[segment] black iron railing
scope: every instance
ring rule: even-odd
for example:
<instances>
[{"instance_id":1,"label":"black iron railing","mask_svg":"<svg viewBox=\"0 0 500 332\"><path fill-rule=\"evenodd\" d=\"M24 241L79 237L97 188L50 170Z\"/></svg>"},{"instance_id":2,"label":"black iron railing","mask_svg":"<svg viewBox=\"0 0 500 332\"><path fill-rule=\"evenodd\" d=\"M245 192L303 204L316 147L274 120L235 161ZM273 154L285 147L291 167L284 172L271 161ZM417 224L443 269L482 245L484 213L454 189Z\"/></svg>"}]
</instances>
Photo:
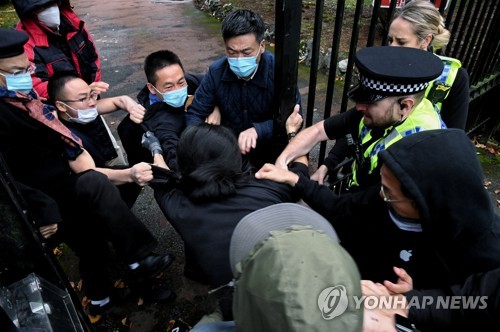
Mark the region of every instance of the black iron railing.
<instances>
[{"instance_id":1,"label":"black iron railing","mask_svg":"<svg viewBox=\"0 0 500 332\"><path fill-rule=\"evenodd\" d=\"M499 124L500 112L484 111L491 103L492 91L500 88L500 2L496 0L484 0L480 1L460 0L443 0L438 6L445 19L445 24L452 37L445 51L445 55L458 58L470 76L470 93L471 99L467 128L469 132L488 126L490 135ZM391 0L388 8L380 8L381 0L374 0L367 9L364 0L356 0L353 20L348 27L343 20L346 15L346 0L333 1L335 10L335 20L331 46L332 51L330 61L327 89L325 96L323 118L331 116L333 103L340 105L339 112L347 111L348 102L347 93L352 81L353 59L356 50L368 46L387 44L387 34L391 19L395 11L398 0ZM305 126L313 125L313 111L318 103L316 90L321 39L323 28L323 18L325 10L325 0L316 0L316 5L311 64ZM339 49L342 38L349 38L348 63L341 100L334 100L335 80L340 51L345 51ZM286 14L286 10L292 10L291 6L297 6L297 0L282 0L276 11L276 22L280 21L280 14L287 18L287 24L300 28L300 15L291 16ZM287 58L298 59L298 47L287 48ZM369 25L367 38L360 38L360 24ZM278 59L283 51L279 46L281 35L276 33L277 44L276 53ZM322 144L320 148L319 161L323 160L326 145ZM282 84L293 84L282 79ZM287 34L288 41L294 37ZM289 21L290 17L298 21ZM283 98L278 92L277 98ZM366 44L358 41L366 40ZM277 87L276 92L283 88ZM295 39L301 39L298 34Z\"/></svg>"}]
</instances>

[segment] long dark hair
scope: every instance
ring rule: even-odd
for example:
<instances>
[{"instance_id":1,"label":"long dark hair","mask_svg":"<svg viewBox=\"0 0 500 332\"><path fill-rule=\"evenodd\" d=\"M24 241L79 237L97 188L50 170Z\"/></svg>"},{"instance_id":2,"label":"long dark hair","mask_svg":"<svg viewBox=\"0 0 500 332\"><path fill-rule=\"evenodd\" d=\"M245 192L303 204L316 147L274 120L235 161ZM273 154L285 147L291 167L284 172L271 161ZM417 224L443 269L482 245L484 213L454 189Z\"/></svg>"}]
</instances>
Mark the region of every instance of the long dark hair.
<instances>
[{"instance_id":1,"label":"long dark hair","mask_svg":"<svg viewBox=\"0 0 500 332\"><path fill-rule=\"evenodd\" d=\"M222 126L206 124L199 125L187 128L182 134L177 146L177 158L179 171L181 175L180 188L189 195L190 198L196 200L211 200L216 199L234 194L238 185L250 174L249 167L244 166L238 144L235 135L228 129Z\"/></svg>"}]
</instances>

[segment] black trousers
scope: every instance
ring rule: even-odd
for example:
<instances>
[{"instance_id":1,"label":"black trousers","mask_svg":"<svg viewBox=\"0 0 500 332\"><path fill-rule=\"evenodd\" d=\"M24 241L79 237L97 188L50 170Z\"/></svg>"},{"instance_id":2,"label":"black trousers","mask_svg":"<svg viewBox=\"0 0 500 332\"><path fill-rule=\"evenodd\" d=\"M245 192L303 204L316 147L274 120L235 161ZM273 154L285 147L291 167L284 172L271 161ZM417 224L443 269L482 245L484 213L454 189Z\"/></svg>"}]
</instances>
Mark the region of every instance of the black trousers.
<instances>
[{"instance_id":1,"label":"black trousers","mask_svg":"<svg viewBox=\"0 0 500 332\"><path fill-rule=\"evenodd\" d=\"M108 275L109 247L109 241L122 261L127 264L136 262L151 253L157 244L156 240L145 226L130 210L122 199L116 186L110 182L104 174L91 170L77 175L73 175L52 187L49 194L57 201L63 218L61 229L62 240L76 253L80 260L79 267L84 286L88 297L95 300L102 299L110 295L112 283Z\"/></svg>"}]
</instances>

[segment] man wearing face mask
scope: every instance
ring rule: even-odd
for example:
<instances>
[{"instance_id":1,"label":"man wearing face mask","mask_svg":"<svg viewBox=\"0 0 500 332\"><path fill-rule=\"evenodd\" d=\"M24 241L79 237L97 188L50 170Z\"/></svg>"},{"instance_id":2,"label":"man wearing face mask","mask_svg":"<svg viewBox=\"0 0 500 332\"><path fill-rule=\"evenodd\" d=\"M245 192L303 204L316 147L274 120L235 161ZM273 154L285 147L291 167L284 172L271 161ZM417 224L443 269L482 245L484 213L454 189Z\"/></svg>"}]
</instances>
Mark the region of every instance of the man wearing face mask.
<instances>
[{"instance_id":1,"label":"man wearing face mask","mask_svg":"<svg viewBox=\"0 0 500 332\"><path fill-rule=\"evenodd\" d=\"M348 97L357 104L354 109L335 115L304 130L285 149L276 161L276 166L286 169L288 163L298 156L308 153L318 142L350 136L352 142L348 145L348 140L340 140L345 143L346 155L352 155L354 159L352 167L352 176L349 184L351 189L361 190L379 181L378 153L404 137L421 131L442 128L443 124L432 104L424 97L425 89L431 81L440 75L443 65L439 58L431 53L416 49L383 46L379 47L369 47L356 52L355 63L359 71L360 82L349 90Z\"/></svg>"},{"instance_id":2,"label":"man wearing face mask","mask_svg":"<svg viewBox=\"0 0 500 332\"><path fill-rule=\"evenodd\" d=\"M133 177L143 185L153 179L151 166L145 163L137 167L126 170L114 170L97 167L89 152L83 148L82 140L60 121L53 106L42 103L34 90L28 90L29 84L16 85L16 78L28 74L31 66L22 46L29 40L26 33L10 29L0 29L0 98L0 153L15 180L35 191L39 191L49 197L49 201L56 204L62 220L45 221L45 228L40 230L44 237L58 236L73 249L80 259L79 268L85 290L91 301L89 309L94 316L115 304L113 284L108 276L110 241L117 253L129 267L132 281L136 284L141 284L169 266L173 259L170 255L152 255L157 242L147 228L133 214L122 199L115 185L131 182ZM150 287L139 290L152 301L167 301L172 299L172 291L153 283ZM73 118L79 117L74 113Z\"/></svg>"},{"instance_id":3,"label":"man wearing face mask","mask_svg":"<svg viewBox=\"0 0 500 332\"><path fill-rule=\"evenodd\" d=\"M48 98L47 86L49 78L55 73L74 71L98 93L107 91L109 84L101 82L101 74L100 63L96 48L89 33L86 28L84 23L73 11L68 0L38 0L34 1L28 0L12 0L20 21L16 29L28 33L30 38L24 49L30 62L36 66L32 76L34 90L43 98Z\"/></svg>"},{"instance_id":4,"label":"man wearing face mask","mask_svg":"<svg viewBox=\"0 0 500 332\"><path fill-rule=\"evenodd\" d=\"M109 85L101 80L101 73L100 62L96 48L90 34L87 30L84 23L72 10L69 0L12 0L13 4L20 19L16 29L25 32L29 35L29 40L24 47L27 56L34 69L31 74L34 89L43 100L48 99L47 82L54 74L66 72L75 72L98 94L108 91ZM105 147L113 154L114 164L124 164L123 155L106 124L104 118L99 117L100 127L99 136L109 136Z\"/></svg>"},{"instance_id":5,"label":"man wearing face mask","mask_svg":"<svg viewBox=\"0 0 500 332\"><path fill-rule=\"evenodd\" d=\"M82 139L83 145L92 157L97 167L110 167L110 162L115 156L114 149L110 146L111 142L108 135L100 134L106 132L104 125L98 116L119 110L123 110L129 113L130 119L136 123L142 123L145 111L144 107L140 105L127 96L121 96L101 99L97 100L97 93L91 89L89 85L75 74L69 73L60 73L51 77L48 86L49 100L56 107L60 121ZM141 190L141 183L137 183L134 176L133 182L118 186L124 200L130 208L134 204ZM141 166L133 164L132 168Z\"/></svg>"},{"instance_id":6,"label":"man wearing face mask","mask_svg":"<svg viewBox=\"0 0 500 332\"><path fill-rule=\"evenodd\" d=\"M195 125L203 122L216 105L220 108L221 116L221 124L233 130L238 139L241 153L248 156L254 167L260 167L263 163L274 161L276 157L274 153L273 126L274 73L274 58L272 54L265 50L265 42L264 38L265 26L262 19L259 15L248 10L234 10L226 16L221 28L227 55L213 63L197 91L193 102L188 109L186 116L186 122L187 126ZM296 101L300 105L300 95L297 90Z\"/></svg>"},{"instance_id":7,"label":"man wearing face mask","mask_svg":"<svg viewBox=\"0 0 500 332\"><path fill-rule=\"evenodd\" d=\"M118 132L127 155L129 163L133 164L142 161L153 162L152 152L142 147L141 142L142 135L147 131L152 132L158 138L160 146L152 150L156 153L162 154L170 169L176 169L176 148L179 137L185 126L185 109L190 104L192 97L204 76L184 72L183 66L179 57L174 53L168 50L161 50L149 54L144 61L144 69L148 84L137 95L138 102L147 109L141 126L128 115L123 119L118 127ZM215 124L219 124L215 116L219 112L215 112L204 121Z\"/></svg>"}]
</instances>

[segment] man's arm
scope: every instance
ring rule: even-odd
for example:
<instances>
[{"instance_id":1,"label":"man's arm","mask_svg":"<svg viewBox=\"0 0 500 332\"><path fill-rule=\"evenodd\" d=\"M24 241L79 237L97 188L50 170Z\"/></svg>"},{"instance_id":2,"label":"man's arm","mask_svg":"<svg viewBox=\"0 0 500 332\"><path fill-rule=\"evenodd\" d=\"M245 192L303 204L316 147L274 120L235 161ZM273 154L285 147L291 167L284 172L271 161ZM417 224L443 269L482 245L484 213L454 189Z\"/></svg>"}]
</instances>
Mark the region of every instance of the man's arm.
<instances>
[{"instance_id":1,"label":"man's arm","mask_svg":"<svg viewBox=\"0 0 500 332\"><path fill-rule=\"evenodd\" d=\"M104 98L97 101L97 109L99 114L107 114L122 109L130 114L130 119L134 122L138 124L142 123L145 113L145 108L136 102L131 98L124 95L122 96L108 98Z\"/></svg>"},{"instance_id":2,"label":"man's arm","mask_svg":"<svg viewBox=\"0 0 500 332\"><path fill-rule=\"evenodd\" d=\"M117 185L134 182L141 186L144 186L153 179L152 170L149 164L142 162L126 169L116 169L100 168L96 167L94 161L88 152L85 150L74 160L70 160L69 165L73 172L78 173L76 174L89 170L94 170L105 174L111 182Z\"/></svg>"},{"instance_id":3,"label":"man's arm","mask_svg":"<svg viewBox=\"0 0 500 332\"><path fill-rule=\"evenodd\" d=\"M45 238L49 238L57 232L58 228L57 224L62 222L62 218L60 214L58 205L53 199L46 194L40 191L23 184L22 182L14 181L17 187L27 204L34 219L36 226L39 227L40 234Z\"/></svg>"},{"instance_id":4,"label":"man's arm","mask_svg":"<svg viewBox=\"0 0 500 332\"><path fill-rule=\"evenodd\" d=\"M195 93L193 101L187 110L186 117L186 126L190 126L199 124L203 123L208 116L212 113L216 105L216 98L215 83L213 75L210 68L209 71L205 76L202 81Z\"/></svg>"},{"instance_id":5,"label":"man's arm","mask_svg":"<svg viewBox=\"0 0 500 332\"><path fill-rule=\"evenodd\" d=\"M298 157L305 155L318 143L328 139L323 125L324 121L320 121L314 125L303 130L291 141L280 155L276 161L275 165L283 169L287 169L287 165Z\"/></svg>"}]
</instances>

